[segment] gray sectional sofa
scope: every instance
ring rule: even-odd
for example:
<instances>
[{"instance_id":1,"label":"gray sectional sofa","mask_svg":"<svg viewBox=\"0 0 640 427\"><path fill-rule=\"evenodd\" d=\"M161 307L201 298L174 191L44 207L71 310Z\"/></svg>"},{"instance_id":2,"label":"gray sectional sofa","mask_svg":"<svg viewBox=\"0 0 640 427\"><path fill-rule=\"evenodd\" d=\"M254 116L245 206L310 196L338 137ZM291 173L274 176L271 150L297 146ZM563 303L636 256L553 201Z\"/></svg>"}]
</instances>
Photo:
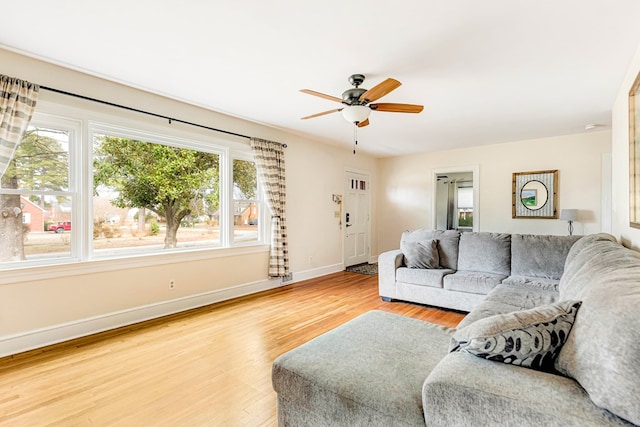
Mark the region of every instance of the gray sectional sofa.
<instances>
[{"instance_id":1,"label":"gray sectional sofa","mask_svg":"<svg viewBox=\"0 0 640 427\"><path fill-rule=\"evenodd\" d=\"M371 311L281 356L274 362L272 376L274 389L277 393L279 424L285 426L470 426L514 425L523 426L571 426L640 425L640 254L621 246L608 234L584 236L566 249L558 249L564 262L549 259L548 249L540 252L529 250L526 262L515 267L513 261L508 275L473 303L474 307L455 330L381 311ZM463 282L490 283L496 272L471 280L465 267L477 264L461 262L449 276L466 271ZM543 264L562 273L559 279L538 276ZM439 291L464 297L465 290L448 288L445 280ZM511 256L526 239L513 235L511 239ZM555 238L537 236L546 245ZM476 250L486 252L482 244Z\"/></svg>"},{"instance_id":2,"label":"gray sectional sofa","mask_svg":"<svg viewBox=\"0 0 640 427\"><path fill-rule=\"evenodd\" d=\"M401 249L389 251L381 254L378 259L380 295L384 301L401 300L470 312L493 288L502 283L518 284L533 283L539 286L557 286L562 274L567 253L573 244L581 236L564 236L530 235L478 232L460 233L454 230L421 230L403 232L400 243ZM436 258L421 262L433 249L437 252Z\"/></svg>"}]
</instances>

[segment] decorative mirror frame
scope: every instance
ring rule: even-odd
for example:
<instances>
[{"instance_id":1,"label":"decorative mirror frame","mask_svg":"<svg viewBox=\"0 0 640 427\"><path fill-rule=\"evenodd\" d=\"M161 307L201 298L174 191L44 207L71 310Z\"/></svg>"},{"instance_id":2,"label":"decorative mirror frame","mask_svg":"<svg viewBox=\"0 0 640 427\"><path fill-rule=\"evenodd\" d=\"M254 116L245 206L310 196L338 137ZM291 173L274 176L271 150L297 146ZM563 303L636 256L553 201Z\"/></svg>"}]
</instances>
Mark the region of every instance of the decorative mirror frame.
<instances>
[{"instance_id":1,"label":"decorative mirror frame","mask_svg":"<svg viewBox=\"0 0 640 427\"><path fill-rule=\"evenodd\" d=\"M629 226L635 228L640 228L640 72L634 82L629 93Z\"/></svg>"},{"instance_id":2,"label":"decorative mirror frame","mask_svg":"<svg viewBox=\"0 0 640 427\"><path fill-rule=\"evenodd\" d=\"M542 170L544 171L521 172L513 173L512 178L512 218L545 219L558 219L557 205L558 189L558 170ZM533 210L527 207L522 201L520 196L523 188L529 181L538 181L545 185L547 189L547 201L540 208Z\"/></svg>"}]
</instances>

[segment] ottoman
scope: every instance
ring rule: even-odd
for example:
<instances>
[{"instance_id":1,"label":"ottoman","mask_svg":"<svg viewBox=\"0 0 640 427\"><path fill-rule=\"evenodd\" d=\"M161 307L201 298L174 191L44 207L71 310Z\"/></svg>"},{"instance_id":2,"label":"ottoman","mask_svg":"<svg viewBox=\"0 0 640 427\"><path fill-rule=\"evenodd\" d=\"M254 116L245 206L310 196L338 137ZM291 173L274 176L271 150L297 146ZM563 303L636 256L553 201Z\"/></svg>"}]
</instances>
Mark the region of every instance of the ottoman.
<instances>
[{"instance_id":1,"label":"ottoman","mask_svg":"<svg viewBox=\"0 0 640 427\"><path fill-rule=\"evenodd\" d=\"M372 310L278 357L274 363L272 370L273 387L277 394L279 426L425 426L422 402L422 385L434 366L447 354L452 329L390 313Z\"/></svg>"}]
</instances>

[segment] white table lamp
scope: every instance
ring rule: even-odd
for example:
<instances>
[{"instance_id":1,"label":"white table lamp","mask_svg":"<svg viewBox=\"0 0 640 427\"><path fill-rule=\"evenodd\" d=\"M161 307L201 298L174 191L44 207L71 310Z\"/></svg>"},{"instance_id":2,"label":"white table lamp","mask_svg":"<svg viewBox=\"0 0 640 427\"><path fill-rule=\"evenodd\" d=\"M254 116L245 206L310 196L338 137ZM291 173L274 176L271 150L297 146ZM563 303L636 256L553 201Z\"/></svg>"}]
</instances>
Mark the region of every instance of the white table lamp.
<instances>
[{"instance_id":1,"label":"white table lamp","mask_svg":"<svg viewBox=\"0 0 640 427\"><path fill-rule=\"evenodd\" d=\"M569 236L573 234L573 222L577 220L578 218L578 210L576 209L562 209L561 211L560 220L563 220L568 221Z\"/></svg>"}]
</instances>

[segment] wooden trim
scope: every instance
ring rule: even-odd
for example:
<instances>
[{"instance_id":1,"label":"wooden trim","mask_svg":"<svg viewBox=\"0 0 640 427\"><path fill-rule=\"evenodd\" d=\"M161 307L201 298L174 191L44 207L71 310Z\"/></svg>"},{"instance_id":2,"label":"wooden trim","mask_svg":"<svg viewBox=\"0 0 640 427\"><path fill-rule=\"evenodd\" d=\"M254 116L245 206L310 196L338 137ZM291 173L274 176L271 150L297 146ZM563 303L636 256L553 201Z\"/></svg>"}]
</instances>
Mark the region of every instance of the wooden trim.
<instances>
[{"instance_id":1,"label":"wooden trim","mask_svg":"<svg viewBox=\"0 0 640 427\"><path fill-rule=\"evenodd\" d=\"M639 106L640 102L640 74L639 72L629 92L629 225L633 228L640 228L640 215L638 212L640 208L640 174L640 132L637 131L640 127L640 123L636 123L636 110Z\"/></svg>"},{"instance_id":2,"label":"wooden trim","mask_svg":"<svg viewBox=\"0 0 640 427\"><path fill-rule=\"evenodd\" d=\"M558 212L558 169L553 170L547 170L524 172L514 172L512 175L512 219L556 219L559 217ZM553 215L529 215L525 216L517 214L517 204L522 203L517 192L517 177L524 175L538 175L541 174L553 174L553 185L552 194L548 195L548 199L552 200L553 206L552 205ZM548 193L549 189L547 189Z\"/></svg>"}]
</instances>

